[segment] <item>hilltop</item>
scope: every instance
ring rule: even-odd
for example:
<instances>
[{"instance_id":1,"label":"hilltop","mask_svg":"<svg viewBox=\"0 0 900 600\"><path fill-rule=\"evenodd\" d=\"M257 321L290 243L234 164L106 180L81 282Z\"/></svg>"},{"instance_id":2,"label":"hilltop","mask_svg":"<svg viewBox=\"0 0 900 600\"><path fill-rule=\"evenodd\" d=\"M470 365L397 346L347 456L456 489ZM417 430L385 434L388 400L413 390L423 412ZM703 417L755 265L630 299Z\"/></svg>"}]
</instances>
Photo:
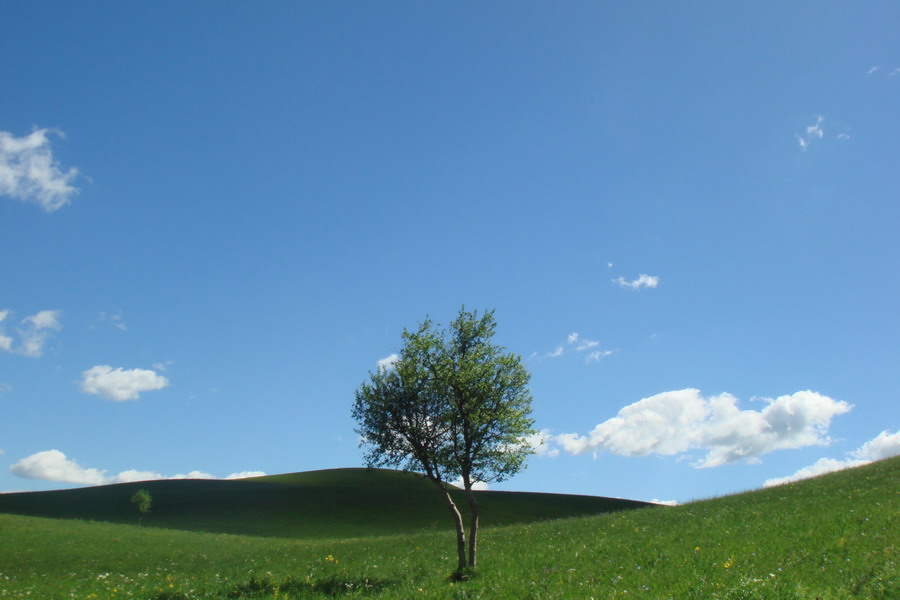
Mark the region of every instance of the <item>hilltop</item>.
<instances>
[{"instance_id":1,"label":"hilltop","mask_svg":"<svg viewBox=\"0 0 900 600\"><path fill-rule=\"evenodd\" d=\"M313 538L359 537L408 533L425 530L452 530L452 522L445 506L431 483L418 474L384 469L347 468L315 471L235 480L162 480L43 492L31 492L0 495L0 512L55 518L79 519L131 524L136 523L138 514L128 499L139 489L146 489L154 499L151 511L143 521L145 526L246 535ZM649 506L643 502L588 496L538 493L478 491L482 523L486 527L603 513ZM454 493L462 511L467 508L461 490Z\"/></svg>"}]
</instances>

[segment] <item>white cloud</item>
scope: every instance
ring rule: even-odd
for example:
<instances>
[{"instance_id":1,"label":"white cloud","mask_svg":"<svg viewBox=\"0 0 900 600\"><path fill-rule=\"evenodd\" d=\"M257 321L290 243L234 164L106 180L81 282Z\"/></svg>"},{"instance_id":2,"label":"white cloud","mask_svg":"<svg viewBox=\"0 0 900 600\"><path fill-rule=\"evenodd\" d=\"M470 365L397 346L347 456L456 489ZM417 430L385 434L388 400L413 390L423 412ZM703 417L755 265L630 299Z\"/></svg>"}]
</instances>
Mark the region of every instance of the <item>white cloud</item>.
<instances>
[{"instance_id":1,"label":"white cloud","mask_svg":"<svg viewBox=\"0 0 900 600\"><path fill-rule=\"evenodd\" d=\"M192 479L216 479L216 477L206 472L194 470L186 474L178 474L164 478L167 479L173 480Z\"/></svg>"},{"instance_id":2,"label":"white cloud","mask_svg":"<svg viewBox=\"0 0 900 600\"><path fill-rule=\"evenodd\" d=\"M822 115L818 115L815 123L806 127L805 130L805 135L795 134L795 136L802 151L806 151L812 142L824 138L824 132L822 125L826 119Z\"/></svg>"},{"instance_id":3,"label":"white cloud","mask_svg":"<svg viewBox=\"0 0 900 600\"><path fill-rule=\"evenodd\" d=\"M130 470L126 470L113 477L107 479L104 483L125 483L165 479L165 477L158 473L150 471Z\"/></svg>"},{"instance_id":4,"label":"white cloud","mask_svg":"<svg viewBox=\"0 0 900 600\"><path fill-rule=\"evenodd\" d=\"M582 337L576 332L572 332L567 338L567 342L570 346L574 344L576 352L580 352L600 345L599 341L590 340Z\"/></svg>"},{"instance_id":5,"label":"white cloud","mask_svg":"<svg viewBox=\"0 0 900 600\"><path fill-rule=\"evenodd\" d=\"M52 155L48 134L54 133L63 138L62 132L48 129L36 129L29 135L18 138L7 132L0 130L0 194L25 202L39 205L44 211L51 213L66 205L78 191L71 183L78 175L78 170L73 168L63 171Z\"/></svg>"},{"instance_id":6,"label":"white cloud","mask_svg":"<svg viewBox=\"0 0 900 600\"><path fill-rule=\"evenodd\" d=\"M726 394L704 398L696 388L659 393L622 408L616 416L599 424L586 436L570 433L555 436L554 442L573 455L589 451L596 453L604 451L623 456L676 455L698 450L706 454L692 465L698 468L712 467L742 461L756 462L762 455L778 450L798 448L829 443L827 432L832 417L850 411L851 405L811 391L802 391L772 399L764 399L766 406L760 411L738 409L736 397Z\"/></svg>"},{"instance_id":7,"label":"white cloud","mask_svg":"<svg viewBox=\"0 0 900 600\"><path fill-rule=\"evenodd\" d=\"M104 471L92 468L84 468L75 461L67 458L65 454L57 450L47 450L32 455L20 460L10 467L10 471L15 475L25 478L79 484L100 485L108 482Z\"/></svg>"},{"instance_id":8,"label":"white cloud","mask_svg":"<svg viewBox=\"0 0 900 600\"><path fill-rule=\"evenodd\" d=\"M837 135L837 139L844 141L851 139L850 135L846 133L841 133Z\"/></svg>"},{"instance_id":9,"label":"white cloud","mask_svg":"<svg viewBox=\"0 0 900 600\"><path fill-rule=\"evenodd\" d=\"M879 66L873 66L867 71L866 76L870 76L874 74L882 68Z\"/></svg>"},{"instance_id":10,"label":"white cloud","mask_svg":"<svg viewBox=\"0 0 900 600\"><path fill-rule=\"evenodd\" d=\"M895 456L900 454L900 431L892 434L885 430L852 453L853 457L860 460L875 461Z\"/></svg>"},{"instance_id":11,"label":"white cloud","mask_svg":"<svg viewBox=\"0 0 900 600\"><path fill-rule=\"evenodd\" d=\"M100 323L106 323L122 331L127 331L127 326L124 321L124 317L121 311L117 313L112 314L104 312L101 312L97 319Z\"/></svg>"},{"instance_id":12,"label":"white cloud","mask_svg":"<svg viewBox=\"0 0 900 600\"><path fill-rule=\"evenodd\" d=\"M262 471L242 471L244 472L233 473L227 476L225 479L228 480L240 479L256 477L261 477L266 476L266 473Z\"/></svg>"},{"instance_id":13,"label":"white cloud","mask_svg":"<svg viewBox=\"0 0 900 600\"><path fill-rule=\"evenodd\" d=\"M46 341L52 331L57 331L61 329L61 325L59 321L61 313L56 310L45 310L23 319L23 328L19 329L19 333L21 338L21 352L27 356L32 357L40 357L43 353L43 348Z\"/></svg>"},{"instance_id":14,"label":"white cloud","mask_svg":"<svg viewBox=\"0 0 900 600\"><path fill-rule=\"evenodd\" d=\"M629 281L623 277L619 277L611 281L618 284L620 287L635 290L643 288L656 288L659 283L659 277L645 274L640 274L636 279Z\"/></svg>"},{"instance_id":15,"label":"white cloud","mask_svg":"<svg viewBox=\"0 0 900 600\"><path fill-rule=\"evenodd\" d=\"M877 436L849 454L847 458L842 460L829 458L822 458L812 465L800 469L793 474L785 477L768 479L764 483L764 487L770 487L813 477L820 475L870 463L882 459L900 455L900 431L892 434L885 430Z\"/></svg>"},{"instance_id":16,"label":"white cloud","mask_svg":"<svg viewBox=\"0 0 900 600\"><path fill-rule=\"evenodd\" d=\"M476 481L472 483L472 489L478 491L483 491L489 489L489 485L484 482ZM464 483L462 477L460 476L450 484L461 489L464 488Z\"/></svg>"},{"instance_id":17,"label":"white cloud","mask_svg":"<svg viewBox=\"0 0 900 600\"><path fill-rule=\"evenodd\" d=\"M113 368L107 365L97 365L83 372L81 388L84 392L101 396L114 401L124 401L137 399L142 392L163 389L169 385L168 379L152 370L142 369L131 369Z\"/></svg>"},{"instance_id":18,"label":"white cloud","mask_svg":"<svg viewBox=\"0 0 900 600\"><path fill-rule=\"evenodd\" d=\"M219 479L206 472L196 470L185 474L165 476L155 471L127 470L111 476L106 475L107 470L83 467L76 461L67 457L63 452L54 449L36 453L17 462L10 467L10 471L19 477L65 483L88 485L103 485L155 480L208 479ZM265 476L263 471L245 471L238 473L233 473L225 479Z\"/></svg>"},{"instance_id":19,"label":"white cloud","mask_svg":"<svg viewBox=\"0 0 900 600\"><path fill-rule=\"evenodd\" d=\"M824 116L819 115L815 124L806 127L806 131L807 137L811 139L816 138L820 139L824 136L824 132L821 127L821 126L824 121Z\"/></svg>"},{"instance_id":20,"label":"white cloud","mask_svg":"<svg viewBox=\"0 0 900 600\"><path fill-rule=\"evenodd\" d=\"M679 505L679 502L675 500L665 500L655 499L650 500L651 503L669 506L675 506Z\"/></svg>"},{"instance_id":21,"label":"white cloud","mask_svg":"<svg viewBox=\"0 0 900 600\"><path fill-rule=\"evenodd\" d=\"M13 340L12 338L4 334L2 327L2 325L0 325L0 350L11 351ZM10 311L5 309L0 311L0 324L10 315Z\"/></svg>"},{"instance_id":22,"label":"white cloud","mask_svg":"<svg viewBox=\"0 0 900 600\"><path fill-rule=\"evenodd\" d=\"M566 352L566 348L572 349L577 353L581 353L596 348L600 345L599 341L589 339L582 337L578 332L572 332L567 336L565 344L560 344L551 352L543 354L536 352L531 355L534 358L555 358L563 356ZM615 352L609 351L594 350L586 356L585 363L596 362Z\"/></svg>"},{"instance_id":23,"label":"white cloud","mask_svg":"<svg viewBox=\"0 0 900 600\"><path fill-rule=\"evenodd\" d=\"M611 350L599 351L594 351L588 354L586 358L586 363L598 362L604 358L615 353Z\"/></svg>"},{"instance_id":24,"label":"white cloud","mask_svg":"<svg viewBox=\"0 0 900 600\"><path fill-rule=\"evenodd\" d=\"M13 313L9 310L1 310L0 315L0 350L20 354L31 357L38 357L42 356L45 343L53 331L58 331L63 328L60 322L61 312L57 310L45 310L24 318L16 329L19 336L20 345L14 348L14 338L6 334L2 326L3 321L7 320Z\"/></svg>"},{"instance_id":25,"label":"white cloud","mask_svg":"<svg viewBox=\"0 0 900 600\"><path fill-rule=\"evenodd\" d=\"M551 437L548 430L543 430L521 439L524 445L530 446L537 456L552 458L559 455L559 450L550 445Z\"/></svg>"},{"instance_id":26,"label":"white cloud","mask_svg":"<svg viewBox=\"0 0 900 600\"><path fill-rule=\"evenodd\" d=\"M376 361L377 372L382 372L390 370L394 368L394 366L400 359L399 355L393 352L392 354Z\"/></svg>"}]
</instances>

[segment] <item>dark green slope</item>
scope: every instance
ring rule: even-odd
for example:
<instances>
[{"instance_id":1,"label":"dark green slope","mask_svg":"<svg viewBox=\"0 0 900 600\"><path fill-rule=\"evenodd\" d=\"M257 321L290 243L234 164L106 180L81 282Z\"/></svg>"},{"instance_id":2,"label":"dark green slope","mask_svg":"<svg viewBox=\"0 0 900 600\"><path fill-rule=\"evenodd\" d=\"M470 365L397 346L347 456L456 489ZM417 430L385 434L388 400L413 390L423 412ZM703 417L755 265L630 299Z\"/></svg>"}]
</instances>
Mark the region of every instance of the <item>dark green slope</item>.
<instances>
[{"instance_id":1,"label":"dark green slope","mask_svg":"<svg viewBox=\"0 0 900 600\"><path fill-rule=\"evenodd\" d=\"M408 533L429 529L451 530L452 522L446 508L432 484L418 474L380 469L335 469L230 481L212 480L164 480L45 492L0 494L0 512L58 518L71 518L137 524L138 512L129 499L141 487L149 491L153 499L151 511L143 520L144 526L250 535L318 538L359 537ZM647 503L587 496L484 491L478 493L482 526L492 526L593 514L642 507ZM462 492L453 492L460 509L465 510L465 500Z\"/></svg>"}]
</instances>

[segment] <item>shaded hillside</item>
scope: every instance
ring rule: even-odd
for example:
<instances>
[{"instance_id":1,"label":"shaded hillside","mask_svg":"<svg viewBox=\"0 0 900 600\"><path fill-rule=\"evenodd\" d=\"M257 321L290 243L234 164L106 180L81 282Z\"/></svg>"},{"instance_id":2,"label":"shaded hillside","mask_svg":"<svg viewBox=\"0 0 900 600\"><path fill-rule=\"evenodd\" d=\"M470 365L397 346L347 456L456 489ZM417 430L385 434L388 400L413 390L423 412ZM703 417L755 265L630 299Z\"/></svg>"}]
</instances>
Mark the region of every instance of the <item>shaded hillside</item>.
<instances>
[{"instance_id":1,"label":"shaded hillside","mask_svg":"<svg viewBox=\"0 0 900 600\"><path fill-rule=\"evenodd\" d=\"M129 498L140 488L148 490L153 498L152 510L143 520L144 526L250 535L318 538L357 537L452 529L452 522L446 508L430 482L414 473L377 469L336 469L229 481L215 480L163 480L44 492L0 494L0 512L59 518L70 518L135 524L139 514ZM482 524L486 527L608 512L646 506L643 502L573 495L483 491L478 493ZM465 502L461 492L453 492L463 510Z\"/></svg>"}]
</instances>

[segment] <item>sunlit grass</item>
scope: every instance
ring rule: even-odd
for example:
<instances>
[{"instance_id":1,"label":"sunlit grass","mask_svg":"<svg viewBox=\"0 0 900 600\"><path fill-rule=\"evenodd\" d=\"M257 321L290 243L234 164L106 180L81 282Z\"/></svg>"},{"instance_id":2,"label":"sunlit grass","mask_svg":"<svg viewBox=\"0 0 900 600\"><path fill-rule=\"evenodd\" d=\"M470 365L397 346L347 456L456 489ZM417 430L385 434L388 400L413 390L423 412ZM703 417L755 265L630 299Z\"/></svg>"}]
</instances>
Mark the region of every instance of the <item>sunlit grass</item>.
<instances>
[{"instance_id":1,"label":"sunlit grass","mask_svg":"<svg viewBox=\"0 0 900 600\"><path fill-rule=\"evenodd\" d=\"M453 536L442 530L412 535L310 541L185 532L120 525L0 515L0 598L136 598L144 600L178 600L244 598L473 598L496 599L604 598L778 600L866 598L885 600L898 598L896 554L900 459L892 459L857 469L771 489L668 508L661 507L597 516L483 529L481 540L481 566L467 581L453 582L448 578L455 565Z\"/></svg>"}]
</instances>

